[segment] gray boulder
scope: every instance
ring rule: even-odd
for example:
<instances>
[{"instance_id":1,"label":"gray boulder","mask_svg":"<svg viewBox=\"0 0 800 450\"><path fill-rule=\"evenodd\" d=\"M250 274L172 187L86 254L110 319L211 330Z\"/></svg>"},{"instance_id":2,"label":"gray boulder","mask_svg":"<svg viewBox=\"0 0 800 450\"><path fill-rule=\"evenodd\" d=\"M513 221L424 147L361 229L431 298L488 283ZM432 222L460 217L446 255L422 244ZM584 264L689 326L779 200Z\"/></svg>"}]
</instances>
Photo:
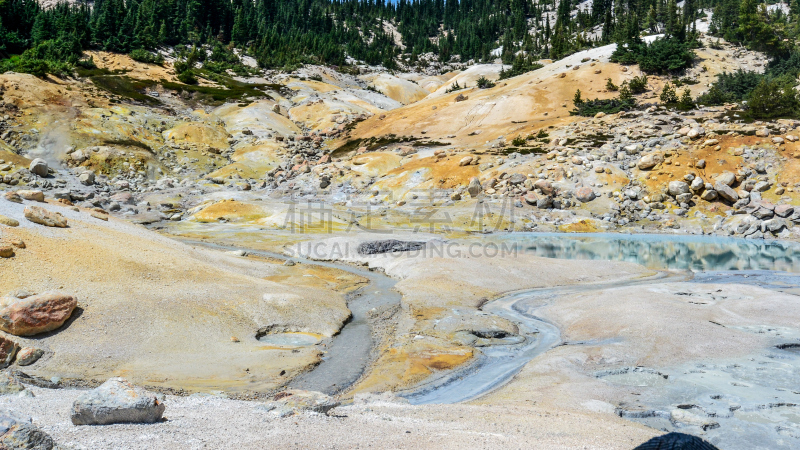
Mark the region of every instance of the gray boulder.
<instances>
[{"instance_id":1,"label":"gray boulder","mask_svg":"<svg viewBox=\"0 0 800 450\"><path fill-rule=\"evenodd\" d=\"M51 437L32 424L31 418L23 416L7 410L0 411L0 448L5 449L49 450L56 448L56 444Z\"/></svg>"},{"instance_id":2,"label":"gray boulder","mask_svg":"<svg viewBox=\"0 0 800 450\"><path fill-rule=\"evenodd\" d=\"M20 393L26 389L20 380L16 372L9 370L0 371L0 395L15 395Z\"/></svg>"},{"instance_id":3,"label":"gray boulder","mask_svg":"<svg viewBox=\"0 0 800 450\"><path fill-rule=\"evenodd\" d=\"M765 181L760 181L755 184L753 188L756 192L764 192L770 189L770 183Z\"/></svg>"},{"instance_id":4,"label":"gray boulder","mask_svg":"<svg viewBox=\"0 0 800 450\"><path fill-rule=\"evenodd\" d=\"M668 193L672 196L677 196L682 194L689 193L690 187L686 182L682 181L671 181L668 186Z\"/></svg>"},{"instance_id":5,"label":"gray boulder","mask_svg":"<svg viewBox=\"0 0 800 450\"><path fill-rule=\"evenodd\" d=\"M769 219L773 217L774 213L772 209L765 205L758 205L751 214L755 217L759 219Z\"/></svg>"},{"instance_id":6,"label":"gray boulder","mask_svg":"<svg viewBox=\"0 0 800 450\"><path fill-rule=\"evenodd\" d=\"M704 128L700 127L693 127L695 128L691 128L687 134L687 138L688 137L692 139L697 139L705 135L705 131Z\"/></svg>"},{"instance_id":7,"label":"gray boulder","mask_svg":"<svg viewBox=\"0 0 800 450\"><path fill-rule=\"evenodd\" d=\"M36 175L41 177L45 177L48 175L49 169L47 162L40 158L35 158L31 163L29 167L30 172Z\"/></svg>"},{"instance_id":8,"label":"gray boulder","mask_svg":"<svg viewBox=\"0 0 800 450\"><path fill-rule=\"evenodd\" d=\"M477 196L481 193L483 189L478 178L477 177L473 177L470 182L467 188L467 191L473 198Z\"/></svg>"},{"instance_id":9,"label":"gray boulder","mask_svg":"<svg viewBox=\"0 0 800 450\"><path fill-rule=\"evenodd\" d=\"M553 201L552 197L546 196L545 197L539 198L537 201L537 207L540 209L547 209L552 207L553 205Z\"/></svg>"},{"instance_id":10,"label":"gray boulder","mask_svg":"<svg viewBox=\"0 0 800 450\"><path fill-rule=\"evenodd\" d=\"M79 175L79 179L80 183L84 185L89 186L93 185L95 181L95 176L94 172L90 171L85 171L87 172L84 172Z\"/></svg>"},{"instance_id":11,"label":"gray boulder","mask_svg":"<svg viewBox=\"0 0 800 450\"><path fill-rule=\"evenodd\" d=\"M508 183L512 185L516 185L524 183L527 179L526 175L521 174L517 173L512 175L508 178Z\"/></svg>"},{"instance_id":12,"label":"gray boulder","mask_svg":"<svg viewBox=\"0 0 800 450\"><path fill-rule=\"evenodd\" d=\"M785 219L779 218L776 218L762 222L762 231L768 231L776 234L782 230L782 229L787 227L787 223L786 223Z\"/></svg>"},{"instance_id":13,"label":"gray boulder","mask_svg":"<svg viewBox=\"0 0 800 450\"><path fill-rule=\"evenodd\" d=\"M152 393L134 386L122 378L116 377L110 379L97 388L87 392L78 397L73 404L71 415L73 425L101 425L119 423L153 423L160 420L165 410L165 405Z\"/></svg>"},{"instance_id":14,"label":"gray boulder","mask_svg":"<svg viewBox=\"0 0 800 450\"><path fill-rule=\"evenodd\" d=\"M708 189L710 190L706 190L700 195L701 199L705 200L706 201L711 202L717 199L718 195L716 191L712 189Z\"/></svg>"},{"instance_id":15,"label":"gray boulder","mask_svg":"<svg viewBox=\"0 0 800 450\"><path fill-rule=\"evenodd\" d=\"M719 183L722 183L728 186L729 186L733 185L736 179L735 175L733 173L729 172L724 172L716 177L715 181Z\"/></svg>"},{"instance_id":16,"label":"gray boulder","mask_svg":"<svg viewBox=\"0 0 800 450\"><path fill-rule=\"evenodd\" d=\"M637 167L641 170L649 170L663 162L663 156L659 153L651 153L643 156L638 162Z\"/></svg>"},{"instance_id":17,"label":"gray boulder","mask_svg":"<svg viewBox=\"0 0 800 450\"><path fill-rule=\"evenodd\" d=\"M783 205L778 205L775 207L774 212L777 216L785 218L790 216L794 212L794 208L790 205L782 204Z\"/></svg>"},{"instance_id":18,"label":"gray boulder","mask_svg":"<svg viewBox=\"0 0 800 450\"><path fill-rule=\"evenodd\" d=\"M736 202L739 198L738 194L728 185L720 181L717 181L714 187L720 197L730 202Z\"/></svg>"}]
</instances>

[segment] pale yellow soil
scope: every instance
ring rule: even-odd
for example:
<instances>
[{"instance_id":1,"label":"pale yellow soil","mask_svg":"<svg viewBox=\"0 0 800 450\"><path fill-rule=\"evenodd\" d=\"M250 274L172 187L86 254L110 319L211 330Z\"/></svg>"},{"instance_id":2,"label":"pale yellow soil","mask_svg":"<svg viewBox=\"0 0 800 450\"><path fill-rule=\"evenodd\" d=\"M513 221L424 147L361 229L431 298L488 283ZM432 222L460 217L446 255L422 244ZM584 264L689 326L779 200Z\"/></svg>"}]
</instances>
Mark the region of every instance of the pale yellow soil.
<instances>
[{"instance_id":1,"label":"pale yellow soil","mask_svg":"<svg viewBox=\"0 0 800 450\"><path fill-rule=\"evenodd\" d=\"M359 281L351 275L327 269L308 269L300 264L292 268L201 249L195 249L115 219L104 222L90 217L88 213L76 213L59 206L47 206L68 216L70 229L51 229L29 223L22 216L22 206L0 200L0 212L21 222L23 227L2 230L3 236L23 239L28 246L13 258L0 260L0 291L4 294L22 289L32 292L59 290L77 296L80 309L69 324L46 339L24 340L46 351L46 357L30 371L40 376L103 380L112 375L124 376L137 383L192 390L268 390L276 387L317 360L320 351L315 348L279 349L266 347L254 338L257 329L268 326L332 336L349 315L341 292ZM295 277L307 277L309 282L298 283Z\"/></svg>"}]
</instances>

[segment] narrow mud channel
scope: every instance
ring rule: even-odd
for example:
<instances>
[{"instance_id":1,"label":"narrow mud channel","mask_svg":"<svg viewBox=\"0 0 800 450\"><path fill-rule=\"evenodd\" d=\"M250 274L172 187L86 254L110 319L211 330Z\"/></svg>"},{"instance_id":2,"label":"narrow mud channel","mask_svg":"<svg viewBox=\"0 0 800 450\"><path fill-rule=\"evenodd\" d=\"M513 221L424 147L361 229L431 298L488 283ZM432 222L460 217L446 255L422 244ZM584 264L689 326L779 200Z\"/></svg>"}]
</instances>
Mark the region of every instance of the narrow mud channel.
<instances>
[{"instance_id":1,"label":"narrow mud channel","mask_svg":"<svg viewBox=\"0 0 800 450\"><path fill-rule=\"evenodd\" d=\"M691 273L660 272L654 276L616 282L524 290L507 294L487 303L482 310L500 316L517 324L524 341L520 343L490 345L481 348L482 353L478 360L467 368L441 379L431 382L416 391L403 395L415 404L456 403L475 399L505 384L530 361L539 355L562 343L561 334L557 327L536 315L537 309L563 296L632 285L671 281L682 281L691 277Z\"/></svg>"},{"instance_id":2,"label":"narrow mud channel","mask_svg":"<svg viewBox=\"0 0 800 450\"><path fill-rule=\"evenodd\" d=\"M349 295L347 304L352 316L328 345L326 354L320 363L312 370L297 377L290 382L288 387L300 389L318 391L333 395L342 392L354 384L368 367L372 350L375 344L369 321L369 312L374 309L380 309L400 304L401 295L393 289L397 281L379 272L375 272L352 265L304 259L300 257L290 257L277 253L192 240L182 240L188 244L228 251L243 250L253 255L285 260L292 260L297 262L342 270L359 276L368 280L368 284Z\"/></svg>"}]
</instances>

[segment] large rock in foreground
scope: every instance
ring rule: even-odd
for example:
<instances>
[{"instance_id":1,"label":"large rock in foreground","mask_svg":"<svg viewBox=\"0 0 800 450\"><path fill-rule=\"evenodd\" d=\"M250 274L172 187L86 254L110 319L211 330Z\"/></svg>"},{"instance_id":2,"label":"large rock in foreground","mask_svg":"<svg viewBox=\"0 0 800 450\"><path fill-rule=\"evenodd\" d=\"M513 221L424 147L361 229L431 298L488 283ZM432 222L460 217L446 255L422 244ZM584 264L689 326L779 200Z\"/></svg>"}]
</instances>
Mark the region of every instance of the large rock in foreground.
<instances>
[{"instance_id":1,"label":"large rock in foreground","mask_svg":"<svg viewBox=\"0 0 800 450\"><path fill-rule=\"evenodd\" d=\"M32 424L31 418L19 415L10 411L0 411L0 449L19 449L50 450L56 447L55 443L51 437Z\"/></svg>"},{"instance_id":2,"label":"large rock in foreground","mask_svg":"<svg viewBox=\"0 0 800 450\"><path fill-rule=\"evenodd\" d=\"M161 420L166 405L157 399L155 394L134 386L124 379L118 377L110 379L97 388L87 392L78 397L73 404L71 415L73 425L102 425L118 423L153 423Z\"/></svg>"},{"instance_id":3,"label":"large rock in foreground","mask_svg":"<svg viewBox=\"0 0 800 450\"><path fill-rule=\"evenodd\" d=\"M43 208L35 206L27 206L24 211L24 215L26 219L34 223L50 227L67 228L67 219L57 212L51 212Z\"/></svg>"},{"instance_id":4,"label":"large rock in foreground","mask_svg":"<svg viewBox=\"0 0 800 450\"><path fill-rule=\"evenodd\" d=\"M47 292L42 294L31 296L21 300L12 301L0 310L0 330L18 336L30 336L54 330L60 327L71 315L77 304L75 297L57 292Z\"/></svg>"}]
</instances>

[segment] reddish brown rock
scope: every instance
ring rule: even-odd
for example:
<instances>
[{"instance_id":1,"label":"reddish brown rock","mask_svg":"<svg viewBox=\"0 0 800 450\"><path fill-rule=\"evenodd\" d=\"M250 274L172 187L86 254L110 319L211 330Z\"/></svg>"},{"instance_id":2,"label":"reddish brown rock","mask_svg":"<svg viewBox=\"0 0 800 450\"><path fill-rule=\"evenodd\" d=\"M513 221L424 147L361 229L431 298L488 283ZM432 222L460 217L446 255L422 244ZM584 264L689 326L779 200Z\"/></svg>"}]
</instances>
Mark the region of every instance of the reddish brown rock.
<instances>
[{"instance_id":1,"label":"reddish brown rock","mask_svg":"<svg viewBox=\"0 0 800 450\"><path fill-rule=\"evenodd\" d=\"M555 190L551 182L549 181L540 179L534 182L534 187L540 189L544 195L552 195Z\"/></svg>"},{"instance_id":2,"label":"reddish brown rock","mask_svg":"<svg viewBox=\"0 0 800 450\"><path fill-rule=\"evenodd\" d=\"M67 219L63 217L60 213L55 212L51 212L43 208L35 206L27 206L24 211L24 215L26 219L34 223L50 227L67 228Z\"/></svg>"},{"instance_id":3,"label":"reddish brown rock","mask_svg":"<svg viewBox=\"0 0 800 450\"><path fill-rule=\"evenodd\" d=\"M120 192L111 196L111 200L118 203L123 204L135 204L135 200L133 196L130 192Z\"/></svg>"},{"instance_id":4,"label":"reddish brown rock","mask_svg":"<svg viewBox=\"0 0 800 450\"><path fill-rule=\"evenodd\" d=\"M576 199L583 203L589 202L595 199L596 195L592 189L588 187L581 187L576 189L575 193Z\"/></svg>"},{"instance_id":5,"label":"reddish brown rock","mask_svg":"<svg viewBox=\"0 0 800 450\"><path fill-rule=\"evenodd\" d=\"M0 337L0 369L8 367L12 363L17 352L19 348L17 343L9 339L4 337Z\"/></svg>"},{"instance_id":6,"label":"reddish brown rock","mask_svg":"<svg viewBox=\"0 0 800 450\"><path fill-rule=\"evenodd\" d=\"M0 310L0 329L16 336L29 336L51 331L60 327L70 316L77 305L77 300L72 296L57 292L47 292L12 303Z\"/></svg>"},{"instance_id":7,"label":"reddish brown rock","mask_svg":"<svg viewBox=\"0 0 800 450\"><path fill-rule=\"evenodd\" d=\"M14 256L14 250L12 246L8 245L4 245L0 244L0 258L10 258Z\"/></svg>"},{"instance_id":8,"label":"reddish brown rock","mask_svg":"<svg viewBox=\"0 0 800 450\"><path fill-rule=\"evenodd\" d=\"M538 202L539 198L538 197L534 192L530 191L524 195L523 200L529 205L536 206Z\"/></svg>"}]
</instances>

